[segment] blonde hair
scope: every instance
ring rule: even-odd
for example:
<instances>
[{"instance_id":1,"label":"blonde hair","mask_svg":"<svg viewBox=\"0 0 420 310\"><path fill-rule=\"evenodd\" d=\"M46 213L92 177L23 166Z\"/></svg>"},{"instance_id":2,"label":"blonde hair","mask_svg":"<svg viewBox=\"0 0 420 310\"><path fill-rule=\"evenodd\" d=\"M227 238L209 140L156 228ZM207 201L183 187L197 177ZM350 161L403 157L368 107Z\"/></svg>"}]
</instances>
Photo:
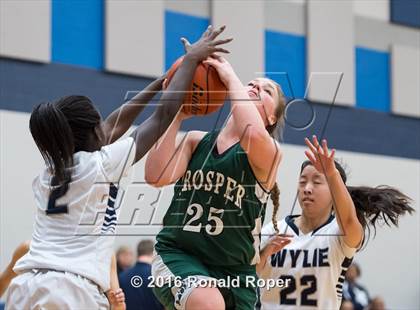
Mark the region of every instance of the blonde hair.
<instances>
[{"instance_id":1,"label":"blonde hair","mask_svg":"<svg viewBox=\"0 0 420 310\"><path fill-rule=\"evenodd\" d=\"M273 138L279 141L281 141L283 137L283 131L285 124L285 115L286 99L283 92L281 87L278 83L273 80L266 78L270 81L275 85L279 98L278 102L275 109L275 115L277 119L277 121L272 125L268 125L266 128L267 130Z\"/></svg>"},{"instance_id":2,"label":"blonde hair","mask_svg":"<svg viewBox=\"0 0 420 310\"><path fill-rule=\"evenodd\" d=\"M285 115L284 115L286 104L286 99L283 92L281 87L278 83L273 80L269 79L276 87L278 93L279 99L275 111L275 115L277 119L276 123L272 125L267 126L267 130L274 139L281 141L283 137L283 131L285 124ZM275 183L270 193L270 197L273 203L273 210L272 219L273 227L278 235L279 231L277 220L277 215L280 205L280 200L279 202L280 194L280 190L277 183Z\"/></svg>"},{"instance_id":3,"label":"blonde hair","mask_svg":"<svg viewBox=\"0 0 420 310\"><path fill-rule=\"evenodd\" d=\"M273 226L277 234L279 233L279 231L277 221L277 215L279 208L280 204L279 199L280 195L280 191L278 186L277 183L275 183L270 193L270 197L273 203L273 209L272 220Z\"/></svg>"}]
</instances>

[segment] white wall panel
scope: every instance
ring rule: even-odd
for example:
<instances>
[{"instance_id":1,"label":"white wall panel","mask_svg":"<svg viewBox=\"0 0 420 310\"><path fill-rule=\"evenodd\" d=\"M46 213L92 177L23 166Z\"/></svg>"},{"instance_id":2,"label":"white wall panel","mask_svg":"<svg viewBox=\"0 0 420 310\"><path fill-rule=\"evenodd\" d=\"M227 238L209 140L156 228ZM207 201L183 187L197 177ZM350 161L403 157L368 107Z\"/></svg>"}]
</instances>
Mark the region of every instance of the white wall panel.
<instances>
[{"instance_id":1,"label":"white wall panel","mask_svg":"<svg viewBox=\"0 0 420 310\"><path fill-rule=\"evenodd\" d=\"M307 67L308 81L311 81L310 87L308 91L309 98L312 100L330 103L334 95L337 83L339 77L339 73L343 73L343 79L339 89L336 102L345 105L354 105L355 101L354 36L354 28L353 19L352 2L348 1L309 1L307 5L308 14L307 29L307 58L308 62Z\"/></svg>"},{"instance_id":2,"label":"white wall panel","mask_svg":"<svg viewBox=\"0 0 420 310\"><path fill-rule=\"evenodd\" d=\"M353 0L353 10L355 15L367 17L377 19L388 22L390 21L390 4L389 0Z\"/></svg>"},{"instance_id":3,"label":"white wall panel","mask_svg":"<svg viewBox=\"0 0 420 310\"><path fill-rule=\"evenodd\" d=\"M306 6L304 2L294 1L264 1L265 9L264 15L265 28L268 30L273 30L287 33L289 34L306 35Z\"/></svg>"},{"instance_id":4,"label":"white wall panel","mask_svg":"<svg viewBox=\"0 0 420 310\"><path fill-rule=\"evenodd\" d=\"M49 62L51 58L51 4L49 0L0 0L0 56L2 56L42 62Z\"/></svg>"},{"instance_id":5,"label":"white wall panel","mask_svg":"<svg viewBox=\"0 0 420 310\"><path fill-rule=\"evenodd\" d=\"M265 71L264 70L264 1L260 0L253 0L240 2L233 0L226 1L214 0L212 3L212 24L216 26L226 25L227 27L222 37L233 37L234 41L225 46L232 53L226 57L230 62L243 83L245 83L257 76L262 76L261 72Z\"/></svg>"},{"instance_id":6,"label":"white wall panel","mask_svg":"<svg viewBox=\"0 0 420 310\"><path fill-rule=\"evenodd\" d=\"M106 69L110 71L153 77L161 75L164 67L163 61L164 45L164 0L152 0L132 1L126 0L118 1L106 0L106 6L105 30L106 36L105 41L105 47Z\"/></svg>"},{"instance_id":7,"label":"white wall panel","mask_svg":"<svg viewBox=\"0 0 420 310\"><path fill-rule=\"evenodd\" d=\"M195 1L187 0L175 0L177 1L169 0L165 0L165 9L195 16L206 17L208 18L210 15L210 4L211 0L193 0Z\"/></svg>"},{"instance_id":8,"label":"white wall panel","mask_svg":"<svg viewBox=\"0 0 420 310\"><path fill-rule=\"evenodd\" d=\"M393 45L391 55L392 87L392 112L409 116L420 117L420 49L401 45Z\"/></svg>"}]
</instances>

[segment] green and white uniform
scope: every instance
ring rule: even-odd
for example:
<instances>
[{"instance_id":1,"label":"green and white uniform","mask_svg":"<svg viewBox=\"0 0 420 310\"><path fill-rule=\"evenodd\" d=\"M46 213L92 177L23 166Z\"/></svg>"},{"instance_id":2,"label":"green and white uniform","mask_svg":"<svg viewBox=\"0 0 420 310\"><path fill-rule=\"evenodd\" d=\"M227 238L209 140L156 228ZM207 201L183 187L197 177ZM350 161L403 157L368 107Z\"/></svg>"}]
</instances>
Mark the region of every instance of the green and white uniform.
<instances>
[{"instance_id":1,"label":"green and white uniform","mask_svg":"<svg viewBox=\"0 0 420 310\"><path fill-rule=\"evenodd\" d=\"M217 151L216 140L219 131L214 131L205 135L194 152L184 175L175 185L174 196L163 222L164 227L157 236L156 255L151 272L155 278L160 277L167 279L177 277L185 279L192 275L220 279L228 276L240 278L240 288L220 289L225 298L226 306L238 309L253 309L256 299L256 287L245 287L245 276L256 276L255 265L259 260L260 231L265 213L265 206L269 196L256 179L251 168L246 154L238 142L220 155ZM170 284L163 287L156 288L155 292L165 307L182 309L188 296L193 288L186 284L181 289Z\"/></svg>"}]
</instances>

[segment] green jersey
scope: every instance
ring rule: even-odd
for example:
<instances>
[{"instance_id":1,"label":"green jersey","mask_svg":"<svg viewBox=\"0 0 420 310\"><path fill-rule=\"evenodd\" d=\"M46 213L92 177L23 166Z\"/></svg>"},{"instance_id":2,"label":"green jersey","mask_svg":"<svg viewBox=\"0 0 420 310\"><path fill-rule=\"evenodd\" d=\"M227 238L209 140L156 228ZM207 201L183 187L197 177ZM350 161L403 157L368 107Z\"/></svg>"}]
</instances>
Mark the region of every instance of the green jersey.
<instances>
[{"instance_id":1,"label":"green jersey","mask_svg":"<svg viewBox=\"0 0 420 310\"><path fill-rule=\"evenodd\" d=\"M259 262L260 232L265 213L265 207L269 195L258 182L251 168L246 154L238 142L220 155L217 151L216 140L219 131L214 131L206 134L197 146L194 152L184 175L175 185L173 198L163 221L164 226L157 237L156 249L158 253L172 249L179 249L200 259L204 264L216 266L226 266L253 265Z\"/></svg>"}]
</instances>

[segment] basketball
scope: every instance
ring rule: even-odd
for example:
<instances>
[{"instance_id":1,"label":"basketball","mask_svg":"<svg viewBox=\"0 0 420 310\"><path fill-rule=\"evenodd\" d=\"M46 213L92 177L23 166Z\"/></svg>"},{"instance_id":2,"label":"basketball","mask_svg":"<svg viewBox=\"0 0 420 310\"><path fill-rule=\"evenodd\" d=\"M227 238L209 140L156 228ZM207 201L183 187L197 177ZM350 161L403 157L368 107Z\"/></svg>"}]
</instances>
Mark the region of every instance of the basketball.
<instances>
[{"instance_id":1,"label":"basketball","mask_svg":"<svg viewBox=\"0 0 420 310\"><path fill-rule=\"evenodd\" d=\"M220 79L215 68L206 64L201 63L197 66L190 90L186 95L183 106L182 111L187 114L192 115L204 115L209 114L219 109L223 104L227 95L227 89ZM184 58L182 56L172 65L168 72L167 78L169 83Z\"/></svg>"}]
</instances>

